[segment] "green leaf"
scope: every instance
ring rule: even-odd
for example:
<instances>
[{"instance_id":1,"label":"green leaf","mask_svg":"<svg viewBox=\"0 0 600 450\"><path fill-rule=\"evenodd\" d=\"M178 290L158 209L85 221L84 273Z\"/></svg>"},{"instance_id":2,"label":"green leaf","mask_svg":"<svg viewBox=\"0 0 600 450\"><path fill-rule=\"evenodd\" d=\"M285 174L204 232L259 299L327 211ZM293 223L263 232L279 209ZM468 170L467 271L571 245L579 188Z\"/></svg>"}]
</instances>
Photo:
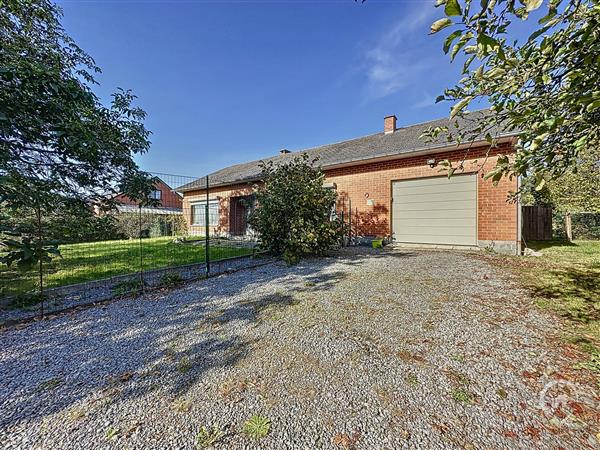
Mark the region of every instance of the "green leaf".
<instances>
[{"instance_id":1,"label":"green leaf","mask_svg":"<svg viewBox=\"0 0 600 450\"><path fill-rule=\"evenodd\" d=\"M450 119L454 118L456 115L460 113L463 109L467 107L467 106L473 98L472 96L467 96L461 100L451 108Z\"/></svg>"},{"instance_id":2,"label":"green leaf","mask_svg":"<svg viewBox=\"0 0 600 450\"><path fill-rule=\"evenodd\" d=\"M463 70L462 72L463 74L467 73L471 64L475 58L476 55L471 55L465 62L463 66Z\"/></svg>"},{"instance_id":3,"label":"green leaf","mask_svg":"<svg viewBox=\"0 0 600 450\"><path fill-rule=\"evenodd\" d=\"M453 23L450 18L443 18L436 21L431 25L430 34L434 34L445 28L449 26Z\"/></svg>"},{"instance_id":4,"label":"green leaf","mask_svg":"<svg viewBox=\"0 0 600 450\"><path fill-rule=\"evenodd\" d=\"M538 192L542 190L546 183L546 180L543 178L541 178L537 184L536 183L535 190L538 191Z\"/></svg>"},{"instance_id":5,"label":"green leaf","mask_svg":"<svg viewBox=\"0 0 600 450\"><path fill-rule=\"evenodd\" d=\"M459 16L462 14L462 10L458 1L459 0L447 0L445 7L445 14L448 16Z\"/></svg>"},{"instance_id":6,"label":"green leaf","mask_svg":"<svg viewBox=\"0 0 600 450\"><path fill-rule=\"evenodd\" d=\"M588 112L592 112L599 108L600 108L600 100L596 100L587 105L586 110Z\"/></svg>"},{"instance_id":7,"label":"green leaf","mask_svg":"<svg viewBox=\"0 0 600 450\"><path fill-rule=\"evenodd\" d=\"M492 37L482 33L477 38L479 48L486 54L499 46L499 42Z\"/></svg>"},{"instance_id":8,"label":"green leaf","mask_svg":"<svg viewBox=\"0 0 600 450\"><path fill-rule=\"evenodd\" d=\"M444 53L446 53L447 54L454 40L461 35L463 31L461 30L455 30L457 31L452 32L446 39L443 46Z\"/></svg>"},{"instance_id":9,"label":"green leaf","mask_svg":"<svg viewBox=\"0 0 600 450\"><path fill-rule=\"evenodd\" d=\"M533 11L537 9L542 5L543 1L544 0L525 0L525 3L526 11L529 12Z\"/></svg>"}]
</instances>

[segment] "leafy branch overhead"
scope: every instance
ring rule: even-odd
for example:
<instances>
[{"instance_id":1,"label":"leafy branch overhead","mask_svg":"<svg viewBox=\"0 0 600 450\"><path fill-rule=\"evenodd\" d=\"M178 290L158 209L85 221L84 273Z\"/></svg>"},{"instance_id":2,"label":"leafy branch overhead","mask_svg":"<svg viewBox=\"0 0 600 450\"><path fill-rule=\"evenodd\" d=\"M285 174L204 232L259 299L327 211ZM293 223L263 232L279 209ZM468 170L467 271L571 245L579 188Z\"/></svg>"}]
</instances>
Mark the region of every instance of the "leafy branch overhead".
<instances>
[{"instance_id":1,"label":"leafy branch overhead","mask_svg":"<svg viewBox=\"0 0 600 450\"><path fill-rule=\"evenodd\" d=\"M150 148L149 131L144 127L145 111L134 105L136 97L128 90L117 89L109 106L105 106L94 93L95 75L100 72L93 59L74 42L61 25L62 10L50 0L11 0L0 2L0 34L2 41L0 53L0 209L9 216L0 216L0 227L9 229L10 237L0 246L1 262L27 268L32 261L41 264L58 255L57 243L48 239L47 219L60 211L85 219L89 217L92 204L109 208L116 193L122 193L135 200L146 202L156 181L137 166L134 157Z\"/></svg>"},{"instance_id":2,"label":"leafy branch overhead","mask_svg":"<svg viewBox=\"0 0 600 450\"><path fill-rule=\"evenodd\" d=\"M37 180L43 180L54 193L91 202L103 202L114 193L123 192L142 198L152 190L153 180L136 166L134 155L146 152L150 147L149 132L144 126L145 112L134 104L136 96L129 91L120 89L113 95L110 106L104 106L91 89L96 83L94 76L100 72L93 59L68 36L60 23L62 11L50 0L14 0L4 3L0 11L0 32L2 36L2 50L0 54L0 169L5 181L25 187ZM0 201L7 197L6 184L0 182Z\"/></svg>"},{"instance_id":3,"label":"leafy branch overhead","mask_svg":"<svg viewBox=\"0 0 600 450\"><path fill-rule=\"evenodd\" d=\"M600 160L600 15L600 3L596 0L438 0L436 6L443 10L444 16L431 25L431 34L450 29L442 47L452 61L461 60L463 77L456 86L448 89L437 100L454 102L450 114L455 124L468 117L468 107L475 101L490 102L491 112L477 117L478 125L467 132L459 126L429 129L424 136L433 140L445 135L448 141L470 142L484 138L495 145L495 129L512 130L518 133L517 154L514 159L502 158L495 169L486 176L497 182L504 176L521 175L533 175L540 190L545 181L562 175L577 165L578 155L585 149L591 149ZM527 37L520 40L514 39L515 21L535 21L535 27Z\"/></svg>"}]
</instances>

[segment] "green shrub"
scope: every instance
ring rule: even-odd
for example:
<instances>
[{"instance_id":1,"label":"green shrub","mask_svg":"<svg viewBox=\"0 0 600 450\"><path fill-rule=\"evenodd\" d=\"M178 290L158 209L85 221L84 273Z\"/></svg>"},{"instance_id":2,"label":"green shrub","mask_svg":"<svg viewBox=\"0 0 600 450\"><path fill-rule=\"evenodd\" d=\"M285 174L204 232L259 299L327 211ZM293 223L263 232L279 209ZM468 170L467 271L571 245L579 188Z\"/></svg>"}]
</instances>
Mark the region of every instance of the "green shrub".
<instances>
[{"instance_id":1,"label":"green shrub","mask_svg":"<svg viewBox=\"0 0 600 450\"><path fill-rule=\"evenodd\" d=\"M171 272L163 275L160 280L160 284L164 286L173 286L178 284L182 282L183 280L180 274L176 272Z\"/></svg>"},{"instance_id":2,"label":"green shrub","mask_svg":"<svg viewBox=\"0 0 600 450\"><path fill-rule=\"evenodd\" d=\"M142 281L138 278L134 278L132 279L126 280L115 284L112 288L113 295L117 296L121 296L126 295L140 291L142 289L143 285Z\"/></svg>"},{"instance_id":3,"label":"green shrub","mask_svg":"<svg viewBox=\"0 0 600 450\"><path fill-rule=\"evenodd\" d=\"M323 186L325 177L323 171L315 165L316 160L310 161L307 155L300 155L286 163L276 165L272 161L262 164L262 178L265 182L256 192L257 206L251 214L249 221L254 230L260 235L261 248L269 252L283 256L286 262L294 265L302 256L313 255L323 255L340 243L343 232L343 226L340 220L332 217L332 210L335 204L337 195L335 191Z\"/></svg>"},{"instance_id":4,"label":"green shrub","mask_svg":"<svg viewBox=\"0 0 600 450\"><path fill-rule=\"evenodd\" d=\"M187 225L185 219L182 214L166 214L127 212L115 214L114 218L118 232L128 238L133 239L141 237L157 237L179 235L184 235L187 231Z\"/></svg>"}]
</instances>

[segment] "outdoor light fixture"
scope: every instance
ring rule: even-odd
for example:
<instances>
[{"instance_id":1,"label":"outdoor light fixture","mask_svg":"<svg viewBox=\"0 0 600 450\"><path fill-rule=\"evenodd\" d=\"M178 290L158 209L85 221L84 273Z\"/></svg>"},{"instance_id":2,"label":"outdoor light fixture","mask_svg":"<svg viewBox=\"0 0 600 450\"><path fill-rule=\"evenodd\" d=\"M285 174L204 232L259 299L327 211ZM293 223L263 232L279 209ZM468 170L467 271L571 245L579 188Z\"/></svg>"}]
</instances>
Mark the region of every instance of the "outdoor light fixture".
<instances>
[{"instance_id":1,"label":"outdoor light fixture","mask_svg":"<svg viewBox=\"0 0 600 450\"><path fill-rule=\"evenodd\" d=\"M427 162L427 164L431 167L429 168L434 168L436 165L436 161L433 157L432 159L428 159Z\"/></svg>"}]
</instances>

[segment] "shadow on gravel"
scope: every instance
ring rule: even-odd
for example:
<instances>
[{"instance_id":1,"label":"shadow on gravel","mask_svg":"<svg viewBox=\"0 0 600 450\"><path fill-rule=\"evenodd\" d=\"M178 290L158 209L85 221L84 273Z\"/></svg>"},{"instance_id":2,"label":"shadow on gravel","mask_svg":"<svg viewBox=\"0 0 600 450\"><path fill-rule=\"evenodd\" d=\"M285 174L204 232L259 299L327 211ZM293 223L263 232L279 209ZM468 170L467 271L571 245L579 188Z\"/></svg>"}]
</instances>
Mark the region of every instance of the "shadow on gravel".
<instances>
[{"instance_id":1,"label":"shadow on gravel","mask_svg":"<svg viewBox=\"0 0 600 450\"><path fill-rule=\"evenodd\" d=\"M98 404L109 404L137 398L157 391L157 395L181 396L197 383L208 370L231 367L250 356L255 342L245 336L245 325L256 323L267 314L279 312L297 303L295 293L329 290L348 276L345 271L326 272L327 267L334 263L359 266L365 258L391 257L410 258L416 254L396 251L371 251L362 249L353 253L346 251L332 257L301 261L297 266L287 267L281 264L258 267L184 286L170 291L156 292L143 297L123 300L0 333L0 374L3 381L0 387L0 429L4 430L24 420L33 420L70 409L75 403L93 395L103 401L91 403L89 415L100 411ZM282 288L274 293L251 296L253 291L266 283L278 284ZM245 299L221 309L219 305L240 294Z\"/></svg>"}]
</instances>

